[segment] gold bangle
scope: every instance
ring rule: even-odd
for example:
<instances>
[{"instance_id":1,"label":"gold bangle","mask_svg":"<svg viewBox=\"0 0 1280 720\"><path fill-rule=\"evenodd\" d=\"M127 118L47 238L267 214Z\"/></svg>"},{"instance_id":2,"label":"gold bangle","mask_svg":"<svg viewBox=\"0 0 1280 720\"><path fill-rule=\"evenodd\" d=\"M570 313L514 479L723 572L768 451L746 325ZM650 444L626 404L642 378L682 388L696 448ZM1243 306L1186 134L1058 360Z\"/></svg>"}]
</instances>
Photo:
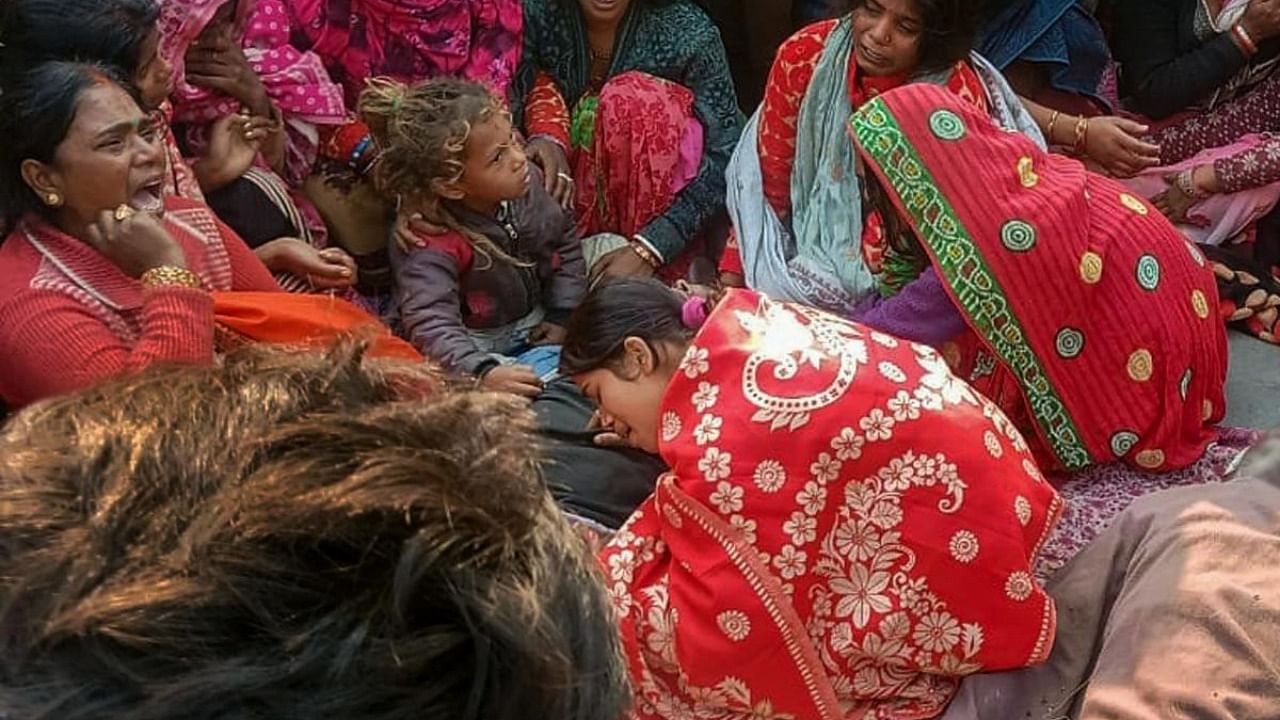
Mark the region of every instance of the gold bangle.
<instances>
[{"instance_id":1,"label":"gold bangle","mask_svg":"<svg viewBox=\"0 0 1280 720\"><path fill-rule=\"evenodd\" d=\"M150 289L166 287L180 287L198 289L203 288L203 280L189 269L172 266L158 266L144 272L140 279L141 285L146 289Z\"/></svg>"},{"instance_id":2,"label":"gold bangle","mask_svg":"<svg viewBox=\"0 0 1280 720\"><path fill-rule=\"evenodd\" d=\"M1054 131L1056 123L1061 114L1059 110L1054 110L1051 115L1050 119L1047 126L1047 145L1054 145Z\"/></svg>"},{"instance_id":3,"label":"gold bangle","mask_svg":"<svg viewBox=\"0 0 1280 720\"><path fill-rule=\"evenodd\" d=\"M1085 145L1087 141L1087 133L1089 121L1087 117L1081 115L1078 119L1075 128L1075 141L1073 146L1076 151L1081 153L1085 152Z\"/></svg>"},{"instance_id":4,"label":"gold bangle","mask_svg":"<svg viewBox=\"0 0 1280 720\"><path fill-rule=\"evenodd\" d=\"M630 248L643 260L653 268L657 269L661 267L661 263L658 258L638 241L633 240L629 242Z\"/></svg>"}]
</instances>

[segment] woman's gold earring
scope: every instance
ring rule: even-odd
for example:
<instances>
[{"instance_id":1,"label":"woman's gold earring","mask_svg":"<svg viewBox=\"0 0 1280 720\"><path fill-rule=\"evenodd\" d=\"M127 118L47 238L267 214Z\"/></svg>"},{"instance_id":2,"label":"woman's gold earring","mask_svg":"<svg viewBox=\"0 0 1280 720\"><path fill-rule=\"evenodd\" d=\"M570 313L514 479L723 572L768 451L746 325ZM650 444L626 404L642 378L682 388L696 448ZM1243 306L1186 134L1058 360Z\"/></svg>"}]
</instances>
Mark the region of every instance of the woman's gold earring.
<instances>
[{"instance_id":1,"label":"woman's gold earring","mask_svg":"<svg viewBox=\"0 0 1280 720\"><path fill-rule=\"evenodd\" d=\"M62 206L63 200L60 194L56 192L49 192L44 197L45 204L50 207L57 207Z\"/></svg>"}]
</instances>

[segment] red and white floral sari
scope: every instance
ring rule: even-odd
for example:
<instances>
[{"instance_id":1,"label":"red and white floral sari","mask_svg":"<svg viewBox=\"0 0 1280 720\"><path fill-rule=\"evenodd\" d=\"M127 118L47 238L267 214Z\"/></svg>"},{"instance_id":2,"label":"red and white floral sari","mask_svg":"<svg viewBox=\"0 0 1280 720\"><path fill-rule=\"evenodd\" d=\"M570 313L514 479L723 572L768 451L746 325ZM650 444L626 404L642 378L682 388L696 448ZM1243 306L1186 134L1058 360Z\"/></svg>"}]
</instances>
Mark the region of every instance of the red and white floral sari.
<instances>
[{"instance_id":1,"label":"red and white floral sari","mask_svg":"<svg viewBox=\"0 0 1280 720\"><path fill-rule=\"evenodd\" d=\"M953 376L937 353L803 306L779 303L749 291L730 291L695 338L661 405L661 454L672 469L600 556L620 622L636 695L634 718L784 719L931 718L942 712L964 674L1027 666L1048 657L1055 626L1055 605L1031 576L1035 557L1061 511L1057 493L1042 478L1021 435L996 407Z\"/></svg>"}]
</instances>

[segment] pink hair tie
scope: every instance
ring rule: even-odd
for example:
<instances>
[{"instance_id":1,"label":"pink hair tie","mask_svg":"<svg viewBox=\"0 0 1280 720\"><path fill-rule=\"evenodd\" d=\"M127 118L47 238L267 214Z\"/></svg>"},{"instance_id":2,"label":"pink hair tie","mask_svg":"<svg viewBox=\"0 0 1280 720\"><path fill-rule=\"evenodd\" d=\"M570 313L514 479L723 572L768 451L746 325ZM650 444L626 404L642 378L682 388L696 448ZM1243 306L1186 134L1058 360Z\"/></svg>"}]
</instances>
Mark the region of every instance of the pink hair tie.
<instances>
[{"instance_id":1,"label":"pink hair tie","mask_svg":"<svg viewBox=\"0 0 1280 720\"><path fill-rule=\"evenodd\" d=\"M695 297L690 297L685 301L682 307L682 324L687 328L691 330L699 330L706 321L709 314L709 304L705 298Z\"/></svg>"}]
</instances>

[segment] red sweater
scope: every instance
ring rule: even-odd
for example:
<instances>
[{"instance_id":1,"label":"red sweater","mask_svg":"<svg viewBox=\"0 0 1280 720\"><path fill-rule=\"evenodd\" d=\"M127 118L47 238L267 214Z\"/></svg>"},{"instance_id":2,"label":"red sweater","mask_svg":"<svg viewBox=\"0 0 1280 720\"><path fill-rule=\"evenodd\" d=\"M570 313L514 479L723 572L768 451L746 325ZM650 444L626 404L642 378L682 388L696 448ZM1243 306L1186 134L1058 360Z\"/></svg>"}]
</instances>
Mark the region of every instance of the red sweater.
<instances>
[{"instance_id":1,"label":"red sweater","mask_svg":"<svg viewBox=\"0 0 1280 720\"><path fill-rule=\"evenodd\" d=\"M180 198L169 198L164 224L186 253L188 268L204 279L205 289L161 288L146 290L93 248L39 220L26 220L0 244L0 396L11 409L51 396L77 390L117 374L139 370L157 362L210 363L214 355L214 317L211 290L279 290L275 280L248 247L205 206Z\"/></svg>"}]
</instances>

